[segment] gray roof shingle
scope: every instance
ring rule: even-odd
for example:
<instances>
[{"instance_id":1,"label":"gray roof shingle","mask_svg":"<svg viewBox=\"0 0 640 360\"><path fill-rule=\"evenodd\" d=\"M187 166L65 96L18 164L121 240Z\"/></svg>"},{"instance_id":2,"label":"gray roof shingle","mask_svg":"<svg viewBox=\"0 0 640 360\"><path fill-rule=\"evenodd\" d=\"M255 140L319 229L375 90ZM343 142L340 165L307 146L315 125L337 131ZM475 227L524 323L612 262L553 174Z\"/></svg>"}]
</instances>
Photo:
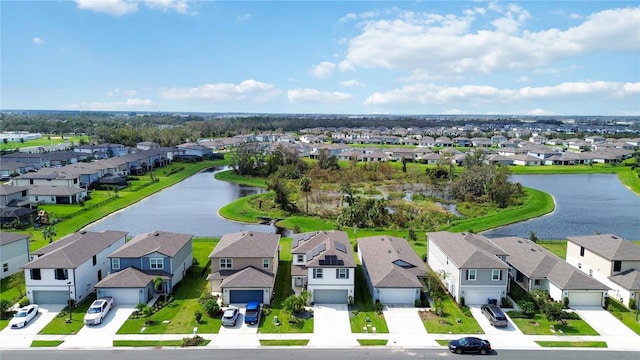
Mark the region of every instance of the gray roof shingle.
<instances>
[{"instance_id":1,"label":"gray roof shingle","mask_svg":"<svg viewBox=\"0 0 640 360\"><path fill-rule=\"evenodd\" d=\"M224 235L209 256L209 258L274 258L279 250L279 245L280 235L253 231L243 231Z\"/></svg>"},{"instance_id":2,"label":"gray roof shingle","mask_svg":"<svg viewBox=\"0 0 640 360\"><path fill-rule=\"evenodd\" d=\"M640 270L636 269L629 269L623 272L610 276L608 279L617 284L628 290L635 292L640 290Z\"/></svg>"},{"instance_id":3,"label":"gray roof shingle","mask_svg":"<svg viewBox=\"0 0 640 360\"><path fill-rule=\"evenodd\" d=\"M0 233L0 245L4 245L8 244L24 239L28 239L31 235L27 235L18 233L5 232L3 231L1 232Z\"/></svg>"},{"instance_id":4,"label":"gray roof shingle","mask_svg":"<svg viewBox=\"0 0 640 360\"><path fill-rule=\"evenodd\" d=\"M509 269L508 265L496 256L498 255L504 255L504 250L497 247L491 243L486 237L476 234L442 232L431 232L427 233L428 238L442 250L457 267L459 269Z\"/></svg>"},{"instance_id":5,"label":"gray roof shingle","mask_svg":"<svg viewBox=\"0 0 640 360\"><path fill-rule=\"evenodd\" d=\"M328 267L332 268L339 267L354 267L356 266L352 249L346 232L333 230L331 231L323 231L295 234L293 238L291 254L307 254L306 267ZM331 264L326 263L327 256L335 256L340 263L339 265Z\"/></svg>"},{"instance_id":6,"label":"gray roof shingle","mask_svg":"<svg viewBox=\"0 0 640 360\"><path fill-rule=\"evenodd\" d=\"M626 240L619 236L611 234L603 234L599 235L595 235L570 237L566 239L597 254L608 260L635 261L640 261L640 246L636 245L630 241Z\"/></svg>"},{"instance_id":7,"label":"gray roof shingle","mask_svg":"<svg viewBox=\"0 0 640 360\"><path fill-rule=\"evenodd\" d=\"M405 239L397 237L392 237L383 235L358 239L358 245L364 263L366 267L373 286L377 287L404 288L419 288L423 286L419 278L427 276L427 269L424 263Z\"/></svg>"},{"instance_id":8,"label":"gray roof shingle","mask_svg":"<svg viewBox=\"0 0 640 360\"><path fill-rule=\"evenodd\" d=\"M221 288L273 288L275 281L275 277L274 275L260 270L254 267L249 266L226 277L225 277L221 283Z\"/></svg>"},{"instance_id":9,"label":"gray roof shingle","mask_svg":"<svg viewBox=\"0 0 640 360\"><path fill-rule=\"evenodd\" d=\"M191 242L193 235L160 231L154 231L137 235L123 246L109 255L110 258L139 258L155 252L163 254L169 257L173 257L185 246Z\"/></svg>"},{"instance_id":10,"label":"gray roof shingle","mask_svg":"<svg viewBox=\"0 0 640 360\"><path fill-rule=\"evenodd\" d=\"M96 288L143 288L153 281L156 275L147 274L133 267L129 267L121 271L109 274L109 275L95 285ZM170 277L164 276L166 281Z\"/></svg>"}]
</instances>

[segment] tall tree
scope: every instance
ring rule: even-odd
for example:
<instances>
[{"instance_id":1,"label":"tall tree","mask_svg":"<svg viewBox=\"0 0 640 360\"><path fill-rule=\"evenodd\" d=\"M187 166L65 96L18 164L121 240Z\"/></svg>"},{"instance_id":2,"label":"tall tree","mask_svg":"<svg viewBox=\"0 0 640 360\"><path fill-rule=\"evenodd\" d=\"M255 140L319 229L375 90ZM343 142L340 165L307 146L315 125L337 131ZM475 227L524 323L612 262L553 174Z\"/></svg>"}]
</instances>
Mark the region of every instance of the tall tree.
<instances>
[{"instance_id":1,"label":"tall tree","mask_svg":"<svg viewBox=\"0 0 640 360\"><path fill-rule=\"evenodd\" d=\"M309 202L308 195L311 191L312 187L311 186L311 182L309 178L305 176L300 179L300 190L305 194L306 202L306 213L308 216L309 212Z\"/></svg>"}]
</instances>

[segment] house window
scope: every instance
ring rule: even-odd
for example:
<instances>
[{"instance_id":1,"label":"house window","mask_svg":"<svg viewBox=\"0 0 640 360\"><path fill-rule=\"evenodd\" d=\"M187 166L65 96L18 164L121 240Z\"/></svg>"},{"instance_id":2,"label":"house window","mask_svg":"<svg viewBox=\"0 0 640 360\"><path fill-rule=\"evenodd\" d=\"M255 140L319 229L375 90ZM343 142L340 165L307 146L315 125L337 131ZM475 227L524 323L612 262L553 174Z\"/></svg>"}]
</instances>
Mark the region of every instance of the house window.
<instances>
[{"instance_id":1,"label":"house window","mask_svg":"<svg viewBox=\"0 0 640 360\"><path fill-rule=\"evenodd\" d=\"M3 266L3 272L8 272L9 268L9 267L8 263L4 263Z\"/></svg>"},{"instance_id":2,"label":"house window","mask_svg":"<svg viewBox=\"0 0 640 360\"><path fill-rule=\"evenodd\" d=\"M92 259L93 265L94 267L97 263L97 256L95 255L93 255Z\"/></svg>"},{"instance_id":3,"label":"house window","mask_svg":"<svg viewBox=\"0 0 640 360\"><path fill-rule=\"evenodd\" d=\"M339 268L337 269L336 270L336 278L339 279L349 279L349 272L347 268Z\"/></svg>"},{"instance_id":4,"label":"house window","mask_svg":"<svg viewBox=\"0 0 640 360\"><path fill-rule=\"evenodd\" d=\"M493 269L495 270L492 270L492 280L494 281L498 281L502 279L502 275L501 270L497 269Z\"/></svg>"},{"instance_id":5,"label":"house window","mask_svg":"<svg viewBox=\"0 0 640 360\"><path fill-rule=\"evenodd\" d=\"M230 258L221 258L220 261L220 268L223 269L231 269L233 265L232 264L232 259Z\"/></svg>"},{"instance_id":6,"label":"house window","mask_svg":"<svg viewBox=\"0 0 640 360\"><path fill-rule=\"evenodd\" d=\"M150 258L150 268L153 269L163 269L164 267L164 265L163 258Z\"/></svg>"},{"instance_id":7,"label":"house window","mask_svg":"<svg viewBox=\"0 0 640 360\"><path fill-rule=\"evenodd\" d=\"M534 285L537 286L541 285L540 284L540 279L535 279L534 281Z\"/></svg>"},{"instance_id":8,"label":"house window","mask_svg":"<svg viewBox=\"0 0 640 360\"><path fill-rule=\"evenodd\" d=\"M120 268L120 259L118 258L112 258L111 261L111 266L113 270L119 270Z\"/></svg>"},{"instance_id":9,"label":"house window","mask_svg":"<svg viewBox=\"0 0 640 360\"><path fill-rule=\"evenodd\" d=\"M30 271L31 279L34 280L41 280L41 270L39 269L31 269Z\"/></svg>"},{"instance_id":10,"label":"house window","mask_svg":"<svg viewBox=\"0 0 640 360\"><path fill-rule=\"evenodd\" d=\"M298 255L297 256L297 262L304 262L304 255L300 254Z\"/></svg>"},{"instance_id":11,"label":"house window","mask_svg":"<svg viewBox=\"0 0 640 360\"><path fill-rule=\"evenodd\" d=\"M263 269L269 269L270 267L270 259L268 258L263 258L262 261L262 265Z\"/></svg>"},{"instance_id":12,"label":"house window","mask_svg":"<svg viewBox=\"0 0 640 360\"><path fill-rule=\"evenodd\" d=\"M614 261L613 271L620 271L621 269L621 261Z\"/></svg>"},{"instance_id":13,"label":"house window","mask_svg":"<svg viewBox=\"0 0 640 360\"><path fill-rule=\"evenodd\" d=\"M474 281L476 280L477 270L475 269L470 269L468 270L467 271L467 280Z\"/></svg>"},{"instance_id":14,"label":"house window","mask_svg":"<svg viewBox=\"0 0 640 360\"><path fill-rule=\"evenodd\" d=\"M585 249L586 248L582 247L580 249L580 256L583 257L584 257Z\"/></svg>"},{"instance_id":15,"label":"house window","mask_svg":"<svg viewBox=\"0 0 640 360\"><path fill-rule=\"evenodd\" d=\"M68 270L66 269L55 269L55 279L58 280L67 280L68 278Z\"/></svg>"},{"instance_id":16,"label":"house window","mask_svg":"<svg viewBox=\"0 0 640 360\"><path fill-rule=\"evenodd\" d=\"M323 277L323 269L321 268L314 268L313 271L313 278L316 279L322 279Z\"/></svg>"}]
</instances>

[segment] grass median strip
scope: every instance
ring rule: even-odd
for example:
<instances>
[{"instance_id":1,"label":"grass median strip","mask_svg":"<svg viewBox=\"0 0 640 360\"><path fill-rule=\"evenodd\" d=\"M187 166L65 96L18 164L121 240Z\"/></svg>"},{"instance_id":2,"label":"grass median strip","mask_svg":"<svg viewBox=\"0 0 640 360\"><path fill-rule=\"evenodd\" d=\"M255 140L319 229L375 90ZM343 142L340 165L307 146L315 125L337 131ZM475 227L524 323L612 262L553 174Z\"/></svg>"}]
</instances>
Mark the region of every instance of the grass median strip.
<instances>
[{"instance_id":1,"label":"grass median strip","mask_svg":"<svg viewBox=\"0 0 640 360\"><path fill-rule=\"evenodd\" d=\"M305 346L308 344L309 340L303 339L292 339L288 340L260 340L261 347L262 346Z\"/></svg>"},{"instance_id":2,"label":"grass median strip","mask_svg":"<svg viewBox=\"0 0 640 360\"><path fill-rule=\"evenodd\" d=\"M590 347L603 348L607 348L607 343L603 341L534 341L542 347Z\"/></svg>"},{"instance_id":3,"label":"grass median strip","mask_svg":"<svg viewBox=\"0 0 640 360\"><path fill-rule=\"evenodd\" d=\"M181 347L183 340L113 340L113 347L164 347L162 346Z\"/></svg>"},{"instance_id":4,"label":"grass median strip","mask_svg":"<svg viewBox=\"0 0 640 360\"><path fill-rule=\"evenodd\" d=\"M63 343L65 341L61 340L35 340L31 342L31 347L56 347Z\"/></svg>"},{"instance_id":5,"label":"grass median strip","mask_svg":"<svg viewBox=\"0 0 640 360\"><path fill-rule=\"evenodd\" d=\"M387 339L357 339L358 343L362 346L386 346L386 345L388 341Z\"/></svg>"}]
</instances>

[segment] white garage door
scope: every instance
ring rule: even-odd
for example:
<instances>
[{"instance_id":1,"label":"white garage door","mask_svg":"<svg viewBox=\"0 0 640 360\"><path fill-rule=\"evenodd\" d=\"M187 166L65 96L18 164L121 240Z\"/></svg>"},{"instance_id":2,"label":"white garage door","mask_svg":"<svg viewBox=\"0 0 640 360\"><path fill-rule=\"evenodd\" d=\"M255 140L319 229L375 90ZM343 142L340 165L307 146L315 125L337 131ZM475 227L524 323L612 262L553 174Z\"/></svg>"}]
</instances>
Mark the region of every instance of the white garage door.
<instances>
[{"instance_id":1,"label":"white garage door","mask_svg":"<svg viewBox=\"0 0 640 360\"><path fill-rule=\"evenodd\" d=\"M380 293L380 302L383 304L415 304L415 299L416 289L388 288L390 289L379 289Z\"/></svg>"},{"instance_id":2,"label":"white garage door","mask_svg":"<svg viewBox=\"0 0 640 360\"><path fill-rule=\"evenodd\" d=\"M593 306L597 306L601 305L602 295L600 292L575 292L571 291L569 294L569 306L586 306L584 305Z\"/></svg>"},{"instance_id":3,"label":"white garage door","mask_svg":"<svg viewBox=\"0 0 640 360\"><path fill-rule=\"evenodd\" d=\"M314 290L313 295L313 300L315 304L347 304L348 300L348 290Z\"/></svg>"},{"instance_id":4,"label":"white garage door","mask_svg":"<svg viewBox=\"0 0 640 360\"><path fill-rule=\"evenodd\" d=\"M484 304L488 303L488 299L495 299L500 300L500 291L492 291L470 290L466 290L464 294L464 299L465 305L477 305Z\"/></svg>"},{"instance_id":5,"label":"white garage door","mask_svg":"<svg viewBox=\"0 0 640 360\"><path fill-rule=\"evenodd\" d=\"M141 302L139 289L115 289L103 288L100 293L101 296L109 296L113 297L114 304L119 305L123 304L130 305L136 305Z\"/></svg>"}]
</instances>

